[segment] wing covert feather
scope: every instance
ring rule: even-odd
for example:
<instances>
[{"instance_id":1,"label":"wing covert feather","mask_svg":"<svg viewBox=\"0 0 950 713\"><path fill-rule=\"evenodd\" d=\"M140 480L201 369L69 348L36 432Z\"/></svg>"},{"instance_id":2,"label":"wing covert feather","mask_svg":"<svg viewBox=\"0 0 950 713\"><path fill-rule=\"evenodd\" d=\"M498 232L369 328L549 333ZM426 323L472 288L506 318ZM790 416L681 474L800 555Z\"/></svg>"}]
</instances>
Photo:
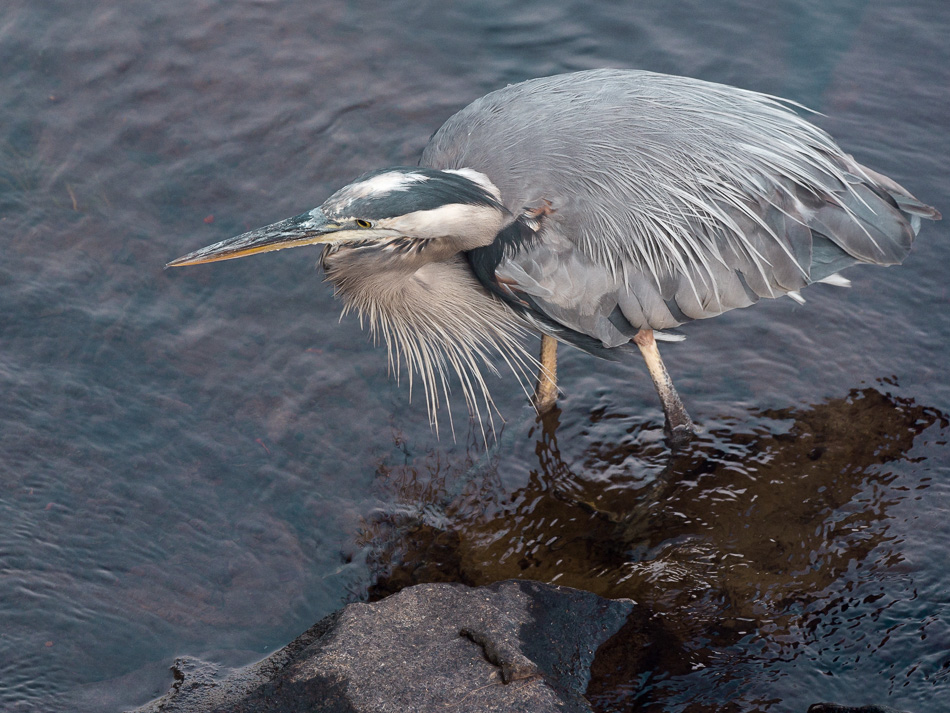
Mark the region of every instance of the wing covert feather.
<instances>
[{"instance_id":1,"label":"wing covert feather","mask_svg":"<svg viewBox=\"0 0 950 713\"><path fill-rule=\"evenodd\" d=\"M921 219L940 216L891 180L862 167L838 147L830 137L771 96L692 79L625 70L596 70L527 81L486 95L448 120L427 145L420 163L436 169L472 168L485 174L499 188L504 205L517 216L546 202L552 209L539 224L538 239L500 257L495 272L530 296L545 316L612 347L627 342L630 329L664 329L798 290L854 263L896 264L906 256Z\"/></svg>"}]
</instances>

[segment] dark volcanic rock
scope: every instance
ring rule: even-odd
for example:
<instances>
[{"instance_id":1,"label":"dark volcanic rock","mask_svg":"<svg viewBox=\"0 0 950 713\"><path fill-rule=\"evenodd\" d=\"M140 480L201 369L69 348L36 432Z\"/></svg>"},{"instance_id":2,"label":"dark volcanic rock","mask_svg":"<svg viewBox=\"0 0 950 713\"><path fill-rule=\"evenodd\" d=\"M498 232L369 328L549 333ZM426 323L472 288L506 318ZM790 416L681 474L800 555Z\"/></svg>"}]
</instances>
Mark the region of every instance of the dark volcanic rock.
<instances>
[{"instance_id":1,"label":"dark volcanic rock","mask_svg":"<svg viewBox=\"0 0 950 713\"><path fill-rule=\"evenodd\" d=\"M592 710L584 696L595 651L624 625L635 606L630 600L607 600L587 592L526 581L508 581L477 589L455 584L417 585L374 604L352 604L323 620L286 647L255 665L222 673L215 666L192 659L179 660L173 668L176 680L168 694L140 709L139 713L190 713L262 711L319 711L323 713L431 711L476 712L557 711L586 713Z\"/></svg>"}]
</instances>

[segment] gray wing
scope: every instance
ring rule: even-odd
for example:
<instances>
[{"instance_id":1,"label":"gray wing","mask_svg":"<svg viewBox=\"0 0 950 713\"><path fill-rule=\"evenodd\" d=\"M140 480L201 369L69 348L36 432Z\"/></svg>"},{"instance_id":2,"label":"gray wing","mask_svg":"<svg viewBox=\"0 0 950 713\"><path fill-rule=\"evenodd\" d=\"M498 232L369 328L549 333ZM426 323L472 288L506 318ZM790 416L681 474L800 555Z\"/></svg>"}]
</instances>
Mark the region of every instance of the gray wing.
<instances>
[{"instance_id":1,"label":"gray wing","mask_svg":"<svg viewBox=\"0 0 950 713\"><path fill-rule=\"evenodd\" d=\"M500 284L512 300L527 295L532 311L611 347L624 343L640 328L665 329L798 290L855 263L894 264L903 261L923 218L939 219L939 214L892 181L859 165L825 134L770 96L696 80L637 71L596 70L529 81L488 94L456 114L435 134L423 154L421 165L437 168L472 168L486 174L499 188L504 204L536 239L510 240L479 260L479 277L497 291Z\"/></svg>"}]
</instances>

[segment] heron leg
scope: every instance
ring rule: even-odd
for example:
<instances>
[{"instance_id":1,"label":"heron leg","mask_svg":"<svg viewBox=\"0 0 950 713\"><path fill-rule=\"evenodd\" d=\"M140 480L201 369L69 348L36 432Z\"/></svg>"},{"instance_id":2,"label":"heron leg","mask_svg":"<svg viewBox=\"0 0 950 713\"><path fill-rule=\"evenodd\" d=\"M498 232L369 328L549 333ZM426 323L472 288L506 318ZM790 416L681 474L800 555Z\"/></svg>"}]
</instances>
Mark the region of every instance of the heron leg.
<instances>
[{"instance_id":1,"label":"heron leg","mask_svg":"<svg viewBox=\"0 0 950 713\"><path fill-rule=\"evenodd\" d=\"M534 397L535 406L539 413L543 414L550 410L555 404L557 396L556 373L556 360L557 340L547 335L542 335L540 356L539 360L541 365Z\"/></svg>"},{"instance_id":2,"label":"heron leg","mask_svg":"<svg viewBox=\"0 0 950 713\"><path fill-rule=\"evenodd\" d=\"M662 360L653 335L653 330L641 329L633 338L643 356L661 401L665 416L665 432L674 447L684 445L694 436L693 424L675 388Z\"/></svg>"}]
</instances>

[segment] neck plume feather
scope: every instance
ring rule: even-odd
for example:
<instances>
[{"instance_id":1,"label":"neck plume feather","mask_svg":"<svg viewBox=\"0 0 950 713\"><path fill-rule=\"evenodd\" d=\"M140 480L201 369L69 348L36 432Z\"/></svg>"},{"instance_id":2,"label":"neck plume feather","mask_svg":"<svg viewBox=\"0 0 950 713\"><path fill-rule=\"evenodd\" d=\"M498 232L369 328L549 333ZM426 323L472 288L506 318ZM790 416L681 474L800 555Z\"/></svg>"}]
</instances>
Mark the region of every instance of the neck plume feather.
<instances>
[{"instance_id":1,"label":"neck plume feather","mask_svg":"<svg viewBox=\"0 0 950 713\"><path fill-rule=\"evenodd\" d=\"M490 427L494 430L493 411L497 411L486 383L483 368L498 376L492 356L497 353L515 374L526 393L539 364L526 350L522 342L528 331L523 321L509 308L488 293L471 273L460 255L449 260L425 264L413 272L401 273L385 270L372 272L335 269L332 264L325 265L327 277L344 303L344 312L357 311L362 326L368 326L375 340L382 336L387 346L390 370L398 379L404 366L408 374L410 393L416 376L422 383L430 421L438 434L438 412L442 395L448 403L450 393L449 370L456 371L469 410L485 434L483 415L487 415ZM450 426L454 435L454 425L449 411Z\"/></svg>"}]
</instances>

